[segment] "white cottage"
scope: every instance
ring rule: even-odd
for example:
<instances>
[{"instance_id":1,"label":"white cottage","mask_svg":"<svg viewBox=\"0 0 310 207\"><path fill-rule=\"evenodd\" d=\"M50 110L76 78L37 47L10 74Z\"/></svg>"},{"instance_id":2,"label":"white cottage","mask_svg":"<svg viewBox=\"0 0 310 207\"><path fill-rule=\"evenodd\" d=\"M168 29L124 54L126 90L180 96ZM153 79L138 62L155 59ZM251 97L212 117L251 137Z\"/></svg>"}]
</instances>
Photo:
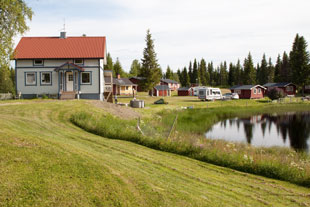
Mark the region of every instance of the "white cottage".
<instances>
[{"instance_id":1,"label":"white cottage","mask_svg":"<svg viewBox=\"0 0 310 207\"><path fill-rule=\"evenodd\" d=\"M104 77L107 72L103 68L106 63L106 37L66 37L66 32L61 32L60 37L22 37L15 50L14 56L16 76L16 86L17 94L21 93L23 98L34 98L44 94L54 96L63 99L75 98L78 97L82 99L93 99L104 100Z\"/></svg>"}]
</instances>

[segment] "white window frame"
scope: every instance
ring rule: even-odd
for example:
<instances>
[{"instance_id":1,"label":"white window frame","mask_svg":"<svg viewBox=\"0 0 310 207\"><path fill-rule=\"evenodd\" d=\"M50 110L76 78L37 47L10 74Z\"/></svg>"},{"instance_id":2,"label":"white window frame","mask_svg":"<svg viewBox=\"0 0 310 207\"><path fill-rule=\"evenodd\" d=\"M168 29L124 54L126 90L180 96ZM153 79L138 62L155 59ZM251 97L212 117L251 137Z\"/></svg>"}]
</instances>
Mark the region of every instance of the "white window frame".
<instances>
[{"instance_id":1,"label":"white window frame","mask_svg":"<svg viewBox=\"0 0 310 207\"><path fill-rule=\"evenodd\" d=\"M235 90L235 93L239 94L237 95L241 94L241 90Z\"/></svg>"},{"instance_id":2,"label":"white window frame","mask_svg":"<svg viewBox=\"0 0 310 207\"><path fill-rule=\"evenodd\" d=\"M257 90L258 89L254 88L253 93L256 94L257 94Z\"/></svg>"},{"instance_id":3,"label":"white window frame","mask_svg":"<svg viewBox=\"0 0 310 207\"><path fill-rule=\"evenodd\" d=\"M84 64L84 60L82 59L74 59L74 64L79 65L83 65ZM80 60L82 62L76 62Z\"/></svg>"},{"instance_id":4,"label":"white window frame","mask_svg":"<svg viewBox=\"0 0 310 207\"><path fill-rule=\"evenodd\" d=\"M35 66L43 66L44 64L44 60L42 59L34 59L33 64ZM36 63L36 61L41 61L41 63Z\"/></svg>"},{"instance_id":5,"label":"white window frame","mask_svg":"<svg viewBox=\"0 0 310 207\"><path fill-rule=\"evenodd\" d=\"M91 82L92 78L91 75L92 77L92 72L82 72L81 75L81 84L84 85L91 85L92 83ZM88 73L89 75L89 81L87 82L83 82L83 74L85 74Z\"/></svg>"},{"instance_id":6,"label":"white window frame","mask_svg":"<svg viewBox=\"0 0 310 207\"><path fill-rule=\"evenodd\" d=\"M258 94L261 94L261 88L258 88Z\"/></svg>"},{"instance_id":7,"label":"white window frame","mask_svg":"<svg viewBox=\"0 0 310 207\"><path fill-rule=\"evenodd\" d=\"M41 72L41 80L40 78L41 82L41 85L52 85L52 72ZM49 83L43 82L43 75L45 74L49 74L50 76L50 82Z\"/></svg>"},{"instance_id":8,"label":"white window frame","mask_svg":"<svg viewBox=\"0 0 310 207\"><path fill-rule=\"evenodd\" d=\"M37 73L35 72L25 72L25 86L36 86L37 84ZM31 74L35 75L34 76L34 82L30 83L28 81L28 77L27 76Z\"/></svg>"}]
</instances>

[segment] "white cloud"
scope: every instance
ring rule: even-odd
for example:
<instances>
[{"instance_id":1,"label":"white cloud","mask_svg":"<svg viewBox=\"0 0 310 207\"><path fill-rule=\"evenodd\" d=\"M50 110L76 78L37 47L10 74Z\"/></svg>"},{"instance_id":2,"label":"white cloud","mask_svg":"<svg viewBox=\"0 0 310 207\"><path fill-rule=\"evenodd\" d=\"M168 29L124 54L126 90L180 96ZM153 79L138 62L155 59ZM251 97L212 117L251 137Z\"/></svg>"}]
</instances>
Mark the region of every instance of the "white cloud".
<instances>
[{"instance_id":1,"label":"white cloud","mask_svg":"<svg viewBox=\"0 0 310 207\"><path fill-rule=\"evenodd\" d=\"M142 59L146 31L149 27L155 41L155 49L158 54L159 63L165 71L168 64L175 70L187 66L190 60L204 58L208 61L213 61L217 64L224 60L236 62L239 57L242 61L251 50L255 61L260 60L264 52L275 60L277 54L291 49L291 45L296 33L303 35L310 42L310 13L307 11L310 5L309 0L299 0L295 1L285 0L255 0L251 1L245 0L194 0L190 1L180 0L149 0L145 1L139 0L107 0L103 1L97 0L62 1L58 0L50 1L28 1L34 9L35 15L30 25L31 29L26 36L52 36L57 35L62 27L64 16L66 20L66 24L68 35L81 35L85 33L89 35L106 35L108 49L114 59L118 56L124 68L128 70L133 59Z\"/></svg>"}]
</instances>

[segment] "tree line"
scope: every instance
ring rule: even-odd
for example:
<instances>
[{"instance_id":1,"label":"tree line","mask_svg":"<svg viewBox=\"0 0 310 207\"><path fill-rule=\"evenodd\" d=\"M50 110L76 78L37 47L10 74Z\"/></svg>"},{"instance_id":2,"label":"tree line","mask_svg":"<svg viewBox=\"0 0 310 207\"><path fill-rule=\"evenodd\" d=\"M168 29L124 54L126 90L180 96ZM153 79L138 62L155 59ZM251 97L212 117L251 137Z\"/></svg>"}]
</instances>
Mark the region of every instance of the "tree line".
<instances>
[{"instance_id":1,"label":"tree line","mask_svg":"<svg viewBox=\"0 0 310 207\"><path fill-rule=\"evenodd\" d=\"M213 62L206 63L206 62L203 58L199 61L195 60L190 62L188 67L184 67L182 70L178 69L177 73L182 86L201 85L219 86L226 87L236 85L247 85L258 84L262 85L269 82L292 82L303 88L305 85L310 84L310 68L309 53L307 50L307 43L304 37L297 34L293 43L292 49L288 55L285 51L282 55L278 55L276 63L274 65L271 58L267 58L264 53L261 62L256 65L254 65L251 53L244 59L243 63L239 60L235 63L228 63L225 61L215 68Z\"/></svg>"}]
</instances>

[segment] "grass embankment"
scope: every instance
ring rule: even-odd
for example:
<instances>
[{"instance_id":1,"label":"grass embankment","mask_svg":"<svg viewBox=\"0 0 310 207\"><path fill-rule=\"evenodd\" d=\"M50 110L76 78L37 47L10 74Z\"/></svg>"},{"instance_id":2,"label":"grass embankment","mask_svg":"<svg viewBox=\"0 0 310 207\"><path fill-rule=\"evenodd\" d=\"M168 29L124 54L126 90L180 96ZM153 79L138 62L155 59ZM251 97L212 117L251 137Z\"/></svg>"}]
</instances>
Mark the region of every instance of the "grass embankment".
<instances>
[{"instance_id":1,"label":"grass embankment","mask_svg":"<svg viewBox=\"0 0 310 207\"><path fill-rule=\"evenodd\" d=\"M86 110L99 114L107 114L104 110L95 107L82 100L78 101L30 101L24 104L0 105L0 206L84 206L206 206L310 206L309 189L285 182L244 173L198 161L181 156L150 149L133 143L119 140L109 139L89 133L70 123L70 115Z\"/></svg>"},{"instance_id":2,"label":"grass embankment","mask_svg":"<svg viewBox=\"0 0 310 207\"><path fill-rule=\"evenodd\" d=\"M178 114L177 129L172 138L167 139L160 136L143 135L138 133L135 128L136 123L133 121L120 120L111 116L97 114L88 112L81 112L72 116L72 122L84 129L95 134L110 138L130 141L139 144L155 149L174 153L221 166L232 168L240 171L291 182L300 185L310 187L310 160L309 156L303 153L297 153L292 150L281 148L257 148L242 144L236 144L223 141L209 140L205 139L201 134L205 132L211 125L220 120L237 116L243 116L266 112L301 111L309 110L309 104L289 104L280 106L266 105L263 107L221 107L209 109L203 109L185 110L181 112L173 111L169 112L165 111L159 114L162 118L162 122L157 124L155 120L145 125L160 125L164 128L170 127L177 112Z\"/></svg>"}]
</instances>

